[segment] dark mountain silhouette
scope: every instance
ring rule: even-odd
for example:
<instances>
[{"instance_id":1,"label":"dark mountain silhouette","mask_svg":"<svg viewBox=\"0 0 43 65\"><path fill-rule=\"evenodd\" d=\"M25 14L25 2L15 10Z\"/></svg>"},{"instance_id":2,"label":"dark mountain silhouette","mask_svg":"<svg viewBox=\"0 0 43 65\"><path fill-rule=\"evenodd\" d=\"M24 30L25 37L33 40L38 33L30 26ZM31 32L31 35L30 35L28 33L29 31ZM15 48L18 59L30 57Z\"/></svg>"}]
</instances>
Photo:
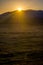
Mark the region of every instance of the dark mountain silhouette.
<instances>
[{"instance_id":1,"label":"dark mountain silhouette","mask_svg":"<svg viewBox=\"0 0 43 65\"><path fill-rule=\"evenodd\" d=\"M21 19L22 21L21 21L22 24L22 21L25 21L26 23L31 23L31 24L39 24L39 25L43 25L43 11L39 10L39 11L36 11L36 10L26 10L21 12L21 14L20 13L17 13L17 11L13 11L13 12L7 12L0 15L0 24L14 24L14 23L17 23L17 21L19 21L19 19ZM24 15L24 20L22 20ZM18 19L18 18L20 18Z\"/></svg>"},{"instance_id":2,"label":"dark mountain silhouette","mask_svg":"<svg viewBox=\"0 0 43 65\"><path fill-rule=\"evenodd\" d=\"M43 24L43 11L40 10L39 11L35 11L35 10L25 10L25 11L23 11L24 13L21 13L24 14L26 21L29 21L29 19L32 21L33 20L34 21L34 23L39 23L39 24ZM17 15L20 15L18 13L16 13L16 11L13 11L13 12L7 12L7 13L4 13L0 15L0 23L4 23L5 24L5 23L12 23L11 20L15 22L15 14L17 18ZM36 20L37 22L35 22ZM33 19L31 20L31 19ZM16 14L17 14L17 15ZM13 18L13 19L12 18ZM14 19L14 20L13 19Z\"/></svg>"}]
</instances>

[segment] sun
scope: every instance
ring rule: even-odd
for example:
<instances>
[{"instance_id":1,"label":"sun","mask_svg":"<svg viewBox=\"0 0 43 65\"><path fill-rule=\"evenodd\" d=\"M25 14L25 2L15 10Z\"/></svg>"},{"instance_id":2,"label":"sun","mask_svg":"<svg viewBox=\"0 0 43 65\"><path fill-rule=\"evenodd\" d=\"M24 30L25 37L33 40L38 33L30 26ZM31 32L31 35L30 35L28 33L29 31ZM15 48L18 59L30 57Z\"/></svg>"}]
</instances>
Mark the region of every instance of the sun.
<instances>
[{"instance_id":1,"label":"sun","mask_svg":"<svg viewBox=\"0 0 43 65\"><path fill-rule=\"evenodd\" d=\"M16 9L20 12L22 11L22 8L20 8Z\"/></svg>"}]
</instances>

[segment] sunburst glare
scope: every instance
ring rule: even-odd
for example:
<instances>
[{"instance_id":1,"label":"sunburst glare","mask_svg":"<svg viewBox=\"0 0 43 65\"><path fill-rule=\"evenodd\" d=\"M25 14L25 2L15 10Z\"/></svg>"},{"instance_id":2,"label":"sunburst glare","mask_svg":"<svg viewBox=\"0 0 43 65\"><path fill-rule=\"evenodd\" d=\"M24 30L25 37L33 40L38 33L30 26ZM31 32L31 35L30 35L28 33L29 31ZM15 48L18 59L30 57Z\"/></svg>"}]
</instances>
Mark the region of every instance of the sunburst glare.
<instances>
[{"instance_id":1,"label":"sunburst glare","mask_svg":"<svg viewBox=\"0 0 43 65\"><path fill-rule=\"evenodd\" d=\"M22 11L22 8L20 8L16 9L20 12Z\"/></svg>"}]
</instances>

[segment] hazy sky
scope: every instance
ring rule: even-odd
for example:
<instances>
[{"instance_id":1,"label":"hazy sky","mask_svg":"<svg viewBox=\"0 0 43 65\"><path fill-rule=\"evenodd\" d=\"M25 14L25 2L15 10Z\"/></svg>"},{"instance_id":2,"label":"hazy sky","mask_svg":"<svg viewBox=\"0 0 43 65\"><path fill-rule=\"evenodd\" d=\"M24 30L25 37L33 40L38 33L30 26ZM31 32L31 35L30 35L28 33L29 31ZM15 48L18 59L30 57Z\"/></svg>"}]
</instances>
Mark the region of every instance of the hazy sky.
<instances>
[{"instance_id":1,"label":"hazy sky","mask_svg":"<svg viewBox=\"0 0 43 65\"><path fill-rule=\"evenodd\" d=\"M8 11L12 11L20 7L23 9L36 9L40 10L38 9L43 10L43 0L0 0L0 13L7 12Z\"/></svg>"}]
</instances>

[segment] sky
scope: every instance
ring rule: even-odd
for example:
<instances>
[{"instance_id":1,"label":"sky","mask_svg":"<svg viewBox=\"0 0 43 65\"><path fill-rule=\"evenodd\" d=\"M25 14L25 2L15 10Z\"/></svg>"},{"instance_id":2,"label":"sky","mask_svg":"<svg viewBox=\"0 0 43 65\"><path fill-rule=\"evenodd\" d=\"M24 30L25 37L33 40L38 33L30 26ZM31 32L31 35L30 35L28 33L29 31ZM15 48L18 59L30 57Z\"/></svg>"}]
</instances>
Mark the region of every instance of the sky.
<instances>
[{"instance_id":1,"label":"sky","mask_svg":"<svg viewBox=\"0 0 43 65\"><path fill-rule=\"evenodd\" d=\"M24 10L30 9L37 10L43 10L43 0L0 0L0 13L2 13L12 11L16 10L18 8L22 8Z\"/></svg>"}]
</instances>

